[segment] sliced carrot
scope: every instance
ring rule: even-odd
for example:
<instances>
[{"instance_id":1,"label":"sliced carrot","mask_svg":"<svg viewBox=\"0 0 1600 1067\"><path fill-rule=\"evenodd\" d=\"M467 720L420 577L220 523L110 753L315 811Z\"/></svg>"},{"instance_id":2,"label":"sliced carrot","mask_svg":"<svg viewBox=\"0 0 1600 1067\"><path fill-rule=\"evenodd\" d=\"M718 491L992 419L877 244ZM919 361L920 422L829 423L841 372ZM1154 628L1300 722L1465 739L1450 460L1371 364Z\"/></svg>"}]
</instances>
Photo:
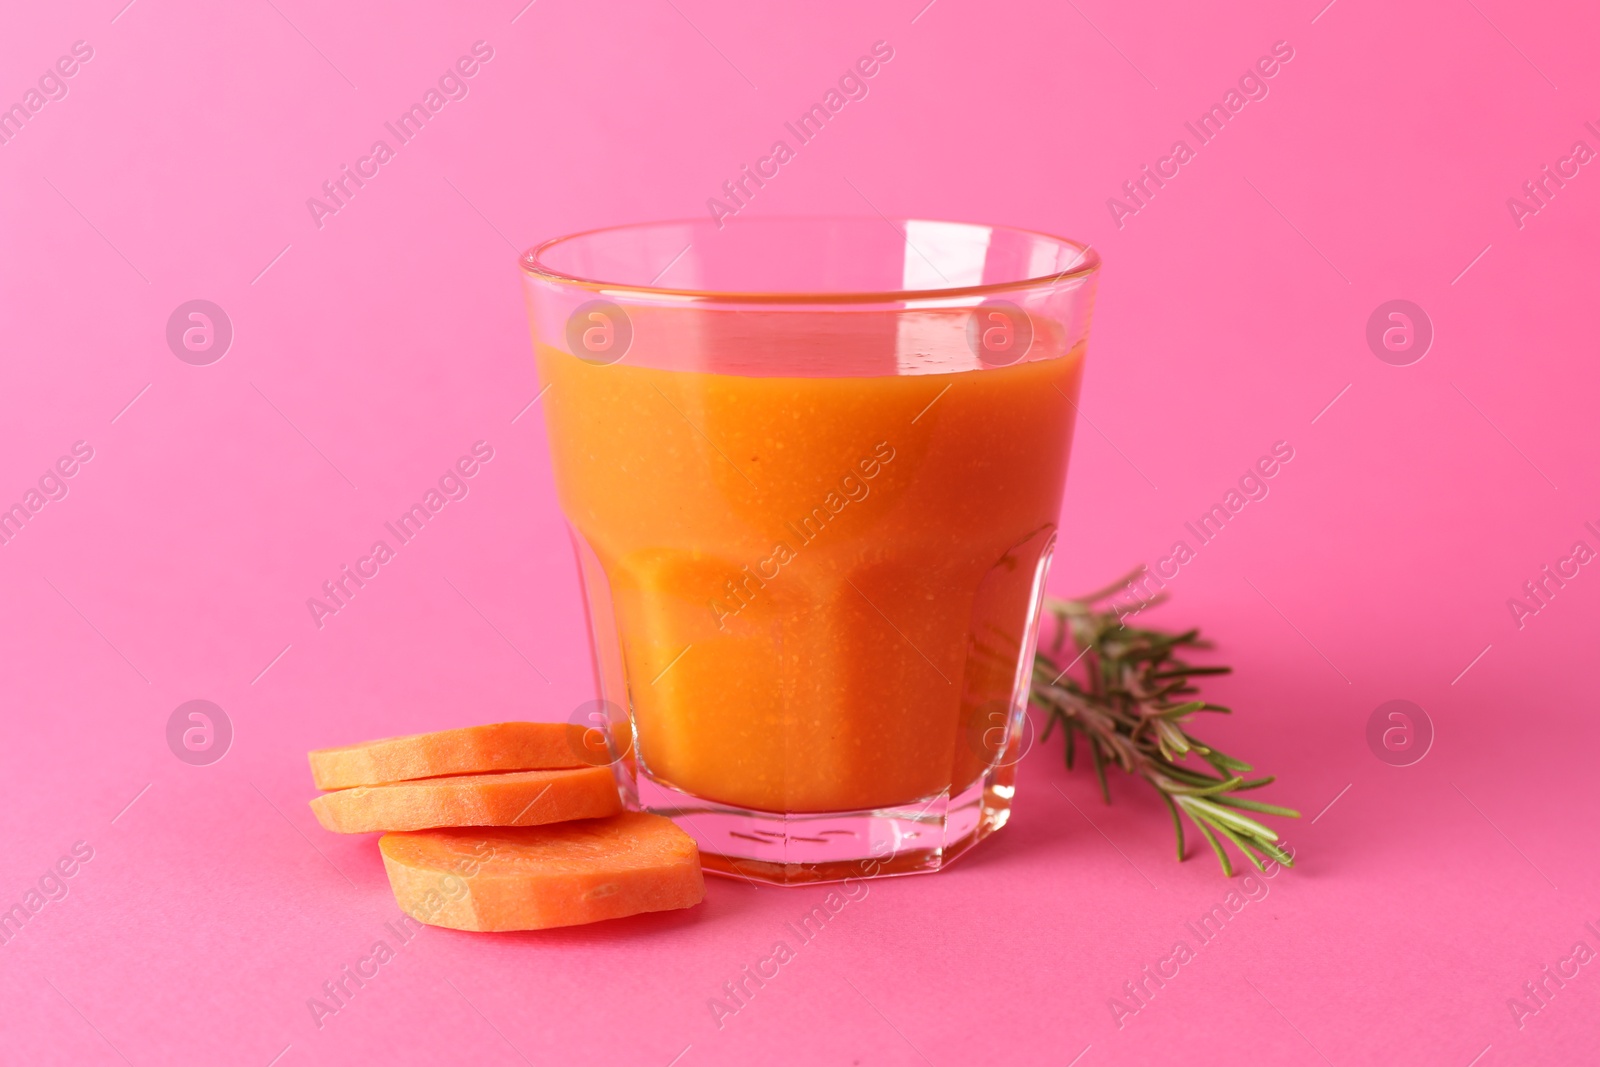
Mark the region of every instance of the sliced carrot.
<instances>
[{"instance_id":1,"label":"sliced carrot","mask_svg":"<svg viewBox=\"0 0 1600 1067\"><path fill-rule=\"evenodd\" d=\"M622 810L618 792L610 767L593 767L580 769L527 771L434 778L341 790L322 794L309 802L323 827L341 833L412 830L458 826L531 826L574 819L604 817Z\"/></svg>"},{"instance_id":2,"label":"sliced carrot","mask_svg":"<svg viewBox=\"0 0 1600 1067\"><path fill-rule=\"evenodd\" d=\"M506 722L383 739L347 746L311 751L309 759L314 782L319 789L330 790L440 776L518 770L574 768L608 763L604 741L599 731L565 723Z\"/></svg>"},{"instance_id":3,"label":"sliced carrot","mask_svg":"<svg viewBox=\"0 0 1600 1067\"><path fill-rule=\"evenodd\" d=\"M423 923L466 931L530 930L582 924L639 913L690 907L704 899L703 879L696 842L666 817L627 811L612 817L525 828L442 829L384 835L378 845L400 910Z\"/></svg>"}]
</instances>

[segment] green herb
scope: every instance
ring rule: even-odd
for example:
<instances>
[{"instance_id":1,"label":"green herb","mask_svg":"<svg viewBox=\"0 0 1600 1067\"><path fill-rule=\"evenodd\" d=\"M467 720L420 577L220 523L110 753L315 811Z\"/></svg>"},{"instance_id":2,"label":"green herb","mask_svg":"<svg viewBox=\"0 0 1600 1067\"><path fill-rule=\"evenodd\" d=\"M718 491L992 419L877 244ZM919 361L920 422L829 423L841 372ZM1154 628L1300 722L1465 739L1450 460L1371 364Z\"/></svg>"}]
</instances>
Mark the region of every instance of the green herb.
<instances>
[{"instance_id":1,"label":"green herb","mask_svg":"<svg viewBox=\"0 0 1600 1067\"><path fill-rule=\"evenodd\" d=\"M1076 600L1045 599L1045 611L1055 618L1056 633L1047 648L1042 641L1034 669L1030 701L1048 715L1044 738L1059 724L1065 735L1065 762L1070 770L1080 741L1087 747L1106 802L1111 802L1105 768L1112 763L1149 781L1165 802L1172 816L1179 862L1185 858L1183 816L1187 816L1214 851L1225 874L1232 877L1233 866L1220 838L1227 840L1261 870L1265 860L1292 867L1292 859L1278 844L1278 834L1245 812L1299 818L1299 812L1239 795L1272 783L1273 777L1244 778L1252 767L1198 740L1187 731L1189 717L1200 712L1231 713L1229 708L1199 699L1195 678L1231 672L1229 667L1190 665L1177 653L1209 648L1197 630L1175 633L1128 625L1123 612L1103 606L1110 596L1143 574L1143 566L1114 585ZM1145 609L1165 599L1162 593L1142 602Z\"/></svg>"}]
</instances>

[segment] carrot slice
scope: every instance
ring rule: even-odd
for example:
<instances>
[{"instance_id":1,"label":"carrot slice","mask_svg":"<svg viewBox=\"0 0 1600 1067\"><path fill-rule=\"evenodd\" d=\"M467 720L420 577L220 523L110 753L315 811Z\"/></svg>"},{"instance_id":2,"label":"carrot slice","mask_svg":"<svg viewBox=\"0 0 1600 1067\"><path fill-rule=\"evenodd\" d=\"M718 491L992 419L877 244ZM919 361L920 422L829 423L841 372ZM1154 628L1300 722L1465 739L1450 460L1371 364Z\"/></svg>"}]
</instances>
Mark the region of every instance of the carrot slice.
<instances>
[{"instance_id":1,"label":"carrot slice","mask_svg":"<svg viewBox=\"0 0 1600 1067\"><path fill-rule=\"evenodd\" d=\"M527 771L435 778L326 792L310 801L311 808L324 828L340 833L411 830L456 826L527 826L610 815L622 810L617 787L609 767L594 767L582 769Z\"/></svg>"},{"instance_id":2,"label":"carrot slice","mask_svg":"<svg viewBox=\"0 0 1600 1067\"><path fill-rule=\"evenodd\" d=\"M625 811L612 817L525 828L444 829L384 835L378 843L397 902L404 913L425 924L469 931L529 930L582 924L639 913L690 907L704 899L704 886L698 851L693 839L664 816Z\"/></svg>"},{"instance_id":3,"label":"carrot slice","mask_svg":"<svg viewBox=\"0 0 1600 1067\"><path fill-rule=\"evenodd\" d=\"M313 779L318 789L331 790L440 776L518 770L575 768L609 763L603 736L595 729L564 723L506 722L383 739L347 746L316 750L308 753Z\"/></svg>"}]
</instances>

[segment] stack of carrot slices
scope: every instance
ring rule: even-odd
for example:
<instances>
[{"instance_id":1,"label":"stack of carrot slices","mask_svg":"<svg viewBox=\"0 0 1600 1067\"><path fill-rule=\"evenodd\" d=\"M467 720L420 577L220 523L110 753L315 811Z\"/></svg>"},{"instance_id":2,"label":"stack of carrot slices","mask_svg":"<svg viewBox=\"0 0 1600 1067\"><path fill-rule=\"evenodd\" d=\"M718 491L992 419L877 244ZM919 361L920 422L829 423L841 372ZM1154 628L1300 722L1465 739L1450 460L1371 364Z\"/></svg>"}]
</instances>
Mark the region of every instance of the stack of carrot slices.
<instances>
[{"instance_id":1,"label":"stack of carrot slices","mask_svg":"<svg viewBox=\"0 0 1600 1067\"><path fill-rule=\"evenodd\" d=\"M503 931L569 926L640 913L689 907L702 901L704 889L698 850L692 838L663 816L623 811L612 770L593 749L583 727L556 723L509 722L393 738L309 753L314 784L326 791L309 803L324 828L341 833L385 832L378 845L400 910L421 922L460 930Z\"/></svg>"}]
</instances>

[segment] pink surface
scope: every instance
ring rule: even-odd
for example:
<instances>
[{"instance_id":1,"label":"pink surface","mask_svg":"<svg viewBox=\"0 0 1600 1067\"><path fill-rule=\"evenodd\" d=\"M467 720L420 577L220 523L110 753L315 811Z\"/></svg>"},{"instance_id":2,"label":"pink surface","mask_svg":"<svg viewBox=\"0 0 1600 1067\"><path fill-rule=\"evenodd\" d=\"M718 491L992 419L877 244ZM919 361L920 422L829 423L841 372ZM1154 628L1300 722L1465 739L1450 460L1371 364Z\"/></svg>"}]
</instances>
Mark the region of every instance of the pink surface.
<instances>
[{"instance_id":1,"label":"pink surface","mask_svg":"<svg viewBox=\"0 0 1600 1067\"><path fill-rule=\"evenodd\" d=\"M0 498L9 505L82 440L94 454L0 551L1 904L21 903L59 857L93 852L0 950L1 1063L108 1063L1144 1064L1183 1049L1186 1064L1576 1063L1594 1059L1600 970L1568 960L1577 941L1600 951L1591 693L1578 674L1593 658L1600 580L1587 565L1521 626L1506 602L1600 527L1594 316L1600 177L1572 148L1600 149L1595 11L1579 4L1333 2L1186 5L898 3L782 7L689 0L600 5L509 0L443 12L376 5L101 0L16 7L0 40L0 102L18 101L81 40L93 50L0 148ZM1024 760L1014 824L947 874L873 884L719 1029L707 1004L824 895L713 881L701 909L549 934L483 937L429 929L402 947L384 925L397 916L373 841L318 830L304 751L360 738L518 716L559 719L593 694L573 564L553 497L513 254L541 237L602 224L694 214L879 39L895 58L743 211L868 213L1005 222L1092 240L1106 260L1053 590L1076 592L1161 557L1273 442L1289 441L1296 457L1174 580L1166 622L1202 622L1238 673L1214 687L1239 713L1205 730L1280 779L1268 796L1307 813L1284 829L1301 860L1202 948L1185 927L1232 890L1206 854L1175 865L1165 812L1140 784L1118 781L1110 809L1050 742ZM319 629L305 602L479 440L494 456L432 524ZM494 53L338 213L315 219L306 203L480 40ZM1367 718L1392 698L1425 708L1437 735L1421 763L1389 767L1367 747ZM1368 316L1397 297L1425 308L1436 337L1420 363L1389 366L1367 347ZM167 318L192 298L220 304L235 328L225 359L191 366L167 347ZM165 739L173 709L200 698L226 710L233 748L209 767L180 763ZM1281 40L1294 52L1210 144L1185 129ZM382 938L396 956L319 1029L306 1002ZM1107 1002L1183 939L1195 954L1138 1014L1117 1021ZM1182 137L1196 151L1136 213L1106 205ZM1545 968L1578 970L1534 1013L1508 1007ZM1547 164L1570 175L1542 207L1521 191Z\"/></svg>"}]
</instances>

